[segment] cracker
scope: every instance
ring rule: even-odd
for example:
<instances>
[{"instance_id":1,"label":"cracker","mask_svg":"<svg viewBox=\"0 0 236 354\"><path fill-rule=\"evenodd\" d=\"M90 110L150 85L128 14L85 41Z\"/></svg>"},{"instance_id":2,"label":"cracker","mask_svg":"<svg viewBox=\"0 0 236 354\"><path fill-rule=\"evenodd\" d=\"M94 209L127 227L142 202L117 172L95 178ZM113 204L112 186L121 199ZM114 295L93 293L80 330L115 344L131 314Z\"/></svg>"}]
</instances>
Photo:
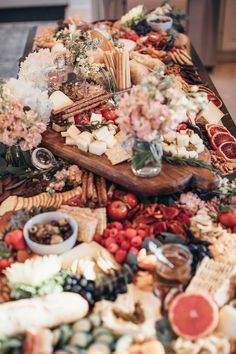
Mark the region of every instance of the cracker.
<instances>
[{"instance_id":1,"label":"cracker","mask_svg":"<svg viewBox=\"0 0 236 354\"><path fill-rule=\"evenodd\" d=\"M214 300L218 305L218 306L222 306L230 300L230 278L236 274L236 267L226 263L216 261L207 257L205 257L201 263L195 275L192 279L186 290L188 292L197 292L199 291L208 293Z\"/></svg>"},{"instance_id":2,"label":"cracker","mask_svg":"<svg viewBox=\"0 0 236 354\"><path fill-rule=\"evenodd\" d=\"M108 158L112 165L115 165L121 163L130 159L131 157L129 153L118 143L111 148L106 150L105 154Z\"/></svg>"},{"instance_id":3,"label":"cracker","mask_svg":"<svg viewBox=\"0 0 236 354\"><path fill-rule=\"evenodd\" d=\"M18 197L17 203L15 209L15 210L19 210L23 209L24 202L24 198L22 197Z\"/></svg>"},{"instance_id":4,"label":"cracker","mask_svg":"<svg viewBox=\"0 0 236 354\"><path fill-rule=\"evenodd\" d=\"M67 214L71 216L77 221L78 225L79 232L78 235L78 240L84 242L91 242L96 232L97 224L97 219L94 217L83 214L73 211L72 211L67 208L62 208L58 210L60 211Z\"/></svg>"},{"instance_id":5,"label":"cracker","mask_svg":"<svg viewBox=\"0 0 236 354\"><path fill-rule=\"evenodd\" d=\"M17 205L18 199L18 197L16 196L11 196L7 198L7 199L3 201L0 207L0 216L3 216L5 213L10 211L14 211Z\"/></svg>"}]
</instances>

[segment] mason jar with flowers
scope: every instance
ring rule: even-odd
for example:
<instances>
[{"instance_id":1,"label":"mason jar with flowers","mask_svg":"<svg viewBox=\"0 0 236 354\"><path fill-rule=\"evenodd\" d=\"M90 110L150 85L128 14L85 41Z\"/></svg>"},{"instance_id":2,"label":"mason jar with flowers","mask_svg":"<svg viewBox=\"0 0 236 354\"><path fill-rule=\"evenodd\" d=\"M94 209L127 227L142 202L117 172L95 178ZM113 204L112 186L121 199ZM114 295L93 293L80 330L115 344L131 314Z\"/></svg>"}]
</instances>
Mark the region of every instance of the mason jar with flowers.
<instances>
[{"instance_id":1,"label":"mason jar with flowers","mask_svg":"<svg viewBox=\"0 0 236 354\"><path fill-rule=\"evenodd\" d=\"M0 143L5 144L8 150L6 156L9 164L19 167L23 158L22 152L27 151L39 145L42 139L42 133L46 130L51 108L48 100L48 96L46 92L42 92L38 89L31 86L31 84L20 80L12 79L7 82L0 82Z\"/></svg>"},{"instance_id":2,"label":"mason jar with flowers","mask_svg":"<svg viewBox=\"0 0 236 354\"><path fill-rule=\"evenodd\" d=\"M165 76L160 71L156 71L149 76L139 85L132 87L129 93L125 93L119 102L119 107L117 123L119 124L121 130L126 133L125 145L132 146L132 155L131 168L134 174L140 177L153 177L159 174L161 170L163 153L161 143L161 135L169 131L176 129L179 123L195 118L198 112L206 107L207 103L207 94L197 91L195 86L188 92L184 92L180 87L174 76L170 75Z\"/></svg>"}]
</instances>

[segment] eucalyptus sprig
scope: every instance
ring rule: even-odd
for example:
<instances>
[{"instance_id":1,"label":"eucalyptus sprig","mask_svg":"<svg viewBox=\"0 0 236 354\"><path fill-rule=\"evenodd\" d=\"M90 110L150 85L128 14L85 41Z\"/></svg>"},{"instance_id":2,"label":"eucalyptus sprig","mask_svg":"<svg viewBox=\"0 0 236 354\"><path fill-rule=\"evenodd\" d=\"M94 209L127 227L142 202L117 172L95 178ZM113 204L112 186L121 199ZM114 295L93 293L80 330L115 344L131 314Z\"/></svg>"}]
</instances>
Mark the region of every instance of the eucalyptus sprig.
<instances>
[{"instance_id":1,"label":"eucalyptus sprig","mask_svg":"<svg viewBox=\"0 0 236 354\"><path fill-rule=\"evenodd\" d=\"M184 166L189 166L203 168L207 169L215 173L216 174L222 176L221 171L215 168L210 164L203 162L203 161L192 158L179 158L171 156L164 155L163 158L165 161L171 164L174 164Z\"/></svg>"},{"instance_id":2,"label":"eucalyptus sprig","mask_svg":"<svg viewBox=\"0 0 236 354\"><path fill-rule=\"evenodd\" d=\"M98 129L104 126L109 126L111 124L115 124L111 121L109 121L101 123L98 121L93 121L92 123L88 123L81 121L81 123L76 125L77 128L80 128L85 129L89 131L93 131Z\"/></svg>"}]
</instances>

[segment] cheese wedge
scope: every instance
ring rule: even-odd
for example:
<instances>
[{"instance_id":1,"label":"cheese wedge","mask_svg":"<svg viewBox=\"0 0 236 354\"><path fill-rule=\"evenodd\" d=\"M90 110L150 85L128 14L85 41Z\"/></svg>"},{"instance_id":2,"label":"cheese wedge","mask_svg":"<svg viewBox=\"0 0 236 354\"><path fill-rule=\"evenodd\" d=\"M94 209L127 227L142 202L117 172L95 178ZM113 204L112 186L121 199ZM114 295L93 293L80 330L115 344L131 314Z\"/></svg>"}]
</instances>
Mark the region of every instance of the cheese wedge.
<instances>
[{"instance_id":1,"label":"cheese wedge","mask_svg":"<svg viewBox=\"0 0 236 354\"><path fill-rule=\"evenodd\" d=\"M92 113L90 120L91 124L92 122L96 122L101 123L102 121L102 114L98 114Z\"/></svg>"},{"instance_id":2,"label":"cheese wedge","mask_svg":"<svg viewBox=\"0 0 236 354\"><path fill-rule=\"evenodd\" d=\"M105 126L104 126L100 128L96 130L95 130L93 134L95 138L99 141L101 141L105 142L107 137L111 134L110 133L107 127Z\"/></svg>"},{"instance_id":3,"label":"cheese wedge","mask_svg":"<svg viewBox=\"0 0 236 354\"><path fill-rule=\"evenodd\" d=\"M106 143L105 143L101 141L96 141L92 142L89 146L89 152L96 155L101 156L104 152L105 154L106 148Z\"/></svg>"},{"instance_id":4,"label":"cheese wedge","mask_svg":"<svg viewBox=\"0 0 236 354\"><path fill-rule=\"evenodd\" d=\"M219 124L219 122L224 115L224 114L213 102L209 102L207 108L202 114L202 116L206 119L208 123L213 124Z\"/></svg>"},{"instance_id":5,"label":"cheese wedge","mask_svg":"<svg viewBox=\"0 0 236 354\"><path fill-rule=\"evenodd\" d=\"M53 110L55 111L60 110L73 104L73 101L67 96L62 92L60 91L54 91L49 98L49 100L52 104L53 106Z\"/></svg>"}]
</instances>

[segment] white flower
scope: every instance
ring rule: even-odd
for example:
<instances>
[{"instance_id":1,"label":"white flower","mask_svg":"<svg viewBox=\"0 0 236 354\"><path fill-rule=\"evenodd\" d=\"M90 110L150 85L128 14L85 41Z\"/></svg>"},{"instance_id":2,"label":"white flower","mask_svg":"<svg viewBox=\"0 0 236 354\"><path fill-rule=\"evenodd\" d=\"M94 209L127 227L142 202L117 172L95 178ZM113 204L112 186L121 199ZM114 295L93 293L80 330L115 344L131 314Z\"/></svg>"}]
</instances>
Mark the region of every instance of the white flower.
<instances>
[{"instance_id":1,"label":"white flower","mask_svg":"<svg viewBox=\"0 0 236 354\"><path fill-rule=\"evenodd\" d=\"M19 79L24 81L31 82L33 86L38 88L41 90L46 90L48 87L48 82L47 69L54 66L54 54L48 49L41 49L37 52L32 52L25 60L25 61L21 63L19 74Z\"/></svg>"},{"instance_id":2,"label":"white flower","mask_svg":"<svg viewBox=\"0 0 236 354\"><path fill-rule=\"evenodd\" d=\"M8 267L4 272L10 284L24 284L29 285L36 286L42 283L42 282L51 278L58 273L61 269L61 258L55 255L49 255L51 256L37 257L33 259L29 259L22 263L17 262Z\"/></svg>"},{"instance_id":3,"label":"white flower","mask_svg":"<svg viewBox=\"0 0 236 354\"><path fill-rule=\"evenodd\" d=\"M32 83L21 80L16 79L12 78L7 81L5 86L9 94L15 98L19 99L23 102L25 106L29 106L32 110L38 114L38 116L43 123L47 123L49 119L51 112L52 106L48 98L48 93L46 90L42 92L39 88L33 87Z\"/></svg>"},{"instance_id":4,"label":"white flower","mask_svg":"<svg viewBox=\"0 0 236 354\"><path fill-rule=\"evenodd\" d=\"M131 22L136 18L143 15L145 12L144 6L143 5L139 5L133 8L126 14L121 17L121 23L125 24Z\"/></svg>"}]
</instances>

